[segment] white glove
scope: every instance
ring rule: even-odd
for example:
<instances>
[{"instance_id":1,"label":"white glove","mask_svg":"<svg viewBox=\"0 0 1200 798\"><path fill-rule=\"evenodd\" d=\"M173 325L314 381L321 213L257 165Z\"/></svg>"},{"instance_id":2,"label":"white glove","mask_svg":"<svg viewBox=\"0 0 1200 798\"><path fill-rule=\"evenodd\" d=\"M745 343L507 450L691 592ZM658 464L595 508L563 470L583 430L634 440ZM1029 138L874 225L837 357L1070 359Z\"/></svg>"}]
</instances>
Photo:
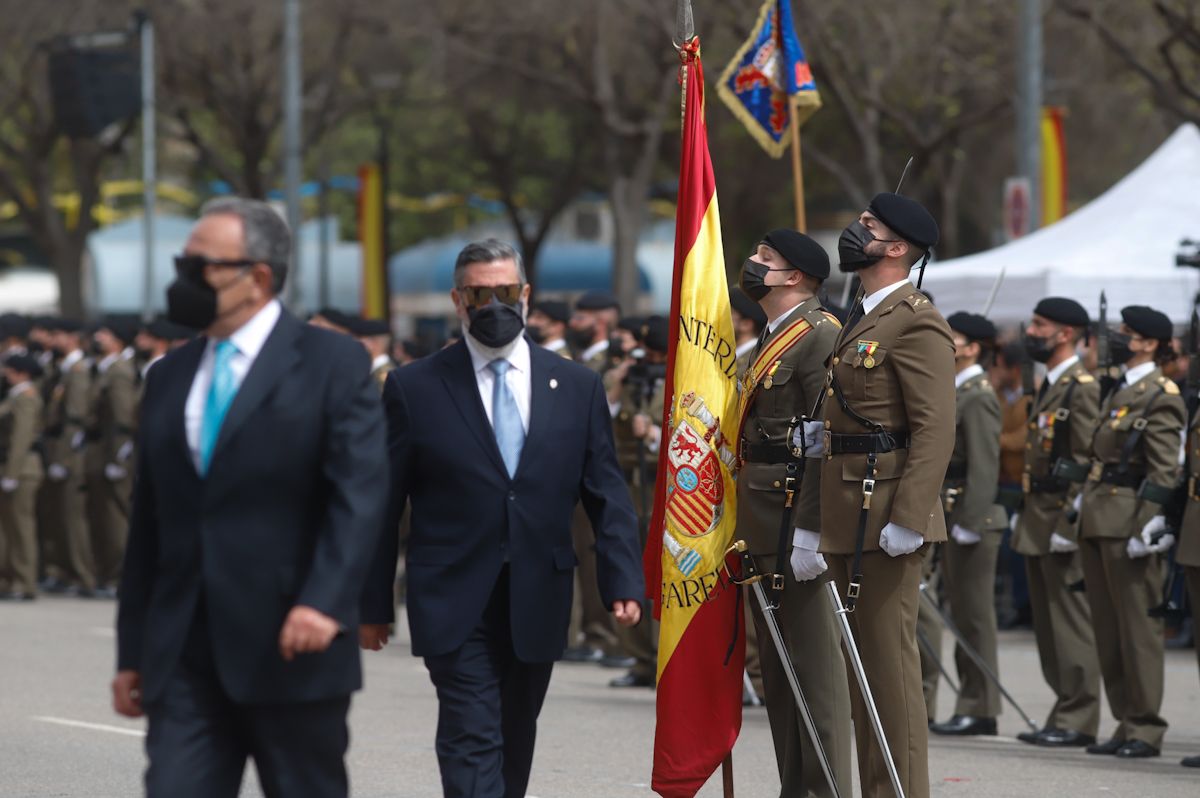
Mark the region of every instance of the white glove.
<instances>
[{"instance_id":1,"label":"white glove","mask_svg":"<svg viewBox=\"0 0 1200 798\"><path fill-rule=\"evenodd\" d=\"M132 454L134 446L132 441L127 441L117 450L117 462L122 464L127 462Z\"/></svg>"},{"instance_id":2,"label":"white glove","mask_svg":"<svg viewBox=\"0 0 1200 798\"><path fill-rule=\"evenodd\" d=\"M1078 551L1079 546L1076 542L1068 539L1056 533L1052 533L1049 542L1049 548L1052 553L1068 553Z\"/></svg>"},{"instance_id":3,"label":"white glove","mask_svg":"<svg viewBox=\"0 0 1200 798\"><path fill-rule=\"evenodd\" d=\"M1140 536L1149 553L1162 553L1170 549L1176 541L1175 535L1166 531L1168 527L1164 516L1158 515L1152 518L1143 528ZM1154 541L1157 535L1159 540Z\"/></svg>"},{"instance_id":4,"label":"white glove","mask_svg":"<svg viewBox=\"0 0 1200 798\"><path fill-rule=\"evenodd\" d=\"M19 485L19 481L17 479L9 478L0 478L0 489L5 493L11 493L15 492Z\"/></svg>"},{"instance_id":5,"label":"white glove","mask_svg":"<svg viewBox=\"0 0 1200 798\"><path fill-rule=\"evenodd\" d=\"M1151 552L1149 547L1137 535L1129 539L1127 543L1127 556L1132 559L1137 559L1148 556Z\"/></svg>"},{"instance_id":6,"label":"white glove","mask_svg":"<svg viewBox=\"0 0 1200 798\"><path fill-rule=\"evenodd\" d=\"M1011 518L1009 523L1009 527L1010 531L1015 532L1018 527L1018 523L1020 518L1020 513L1014 513Z\"/></svg>"},{"instance_id":7,"label":"white glove","mask_svg":"<svg viewBox=\"0 0 1200 798\"><path fill-rule=\"evenodd\" d=\"M1082 503L1082 491L1080 491L1075 497L1072 504L1073 508L1076 513L1080 512Z\"/></svg>"},{"instance_id":8,"label":"white glove","mask_svg":"<svg viewBox=\"0 0 1200 798\"><path fill-rule=\"evenodd\" d=\"M827 570L827 564L824 557L817 550L819 543L819 534L813 531L796 528L794 531L792 552L790 558L790 563L795 579L801 582L809 581L819 576Z\"/></svg>"},{"instance_id":9,"label":"white glove","mask_svg":"<svg viewBox=\"0 0 1200 798\"><path fill-rule=\"evenodd\" d=\"M914 553L925 541L920 533L902 526L889 522L880 532L880 547L890 556L894 557Z\"/></svg>"},{"instance_id":10,"label":"white glove","mask_svg":"<svg viewBox=\"0 0 1200 798\"><path fill-rule=\"evenodd\" d=\"M78 430L72 437L70 444L72 451L79 451L83 449L86 441L86 437L84 432Z\"/></svg>"},{"instance_id":11,"label":"white glove","mask_svg":"<svg viewBox=\"0 0 1200 798\"><path fill-rule=\"evenodd\" d=\"M978 544L981 540L981 535L975 532L956 524L952 526L951 535L954 541L960 545L967 546Z\"/></svg>"},{"instance_id":12,"label":"white glove","mask_svg":"<svg viewBox=\"0 0 1200 798\"><path fill-rule=\"evenodd\" d=\"M116 464L110 463L105 466L104 470L104 474L107 479L112 482L117 482L125 479L128 473L124 467Z\"/></svg>"},{"instance_id":13,"label":"white glove","mask_svg":"<svg viewBox=\"0 0 1200 798\"><path fill-rule=\"evenodd\" d=\"M68 469L62 464L55 463L47 466L47 474L51 481L58 482L65 481L69 475Z\"/></svg>"},{"instance_id":14,"label":"white glove","mask_svg":"<svg viewBox=\"0 0 1200 798\"><path fill-rule=\"evenodd\" d=\"M807 457L821 457L824 453L824 424L820 421L803 421L801 427L796 428L793 433L792 444L793 448L802 448Z\"/></svg>"}]
</instances>

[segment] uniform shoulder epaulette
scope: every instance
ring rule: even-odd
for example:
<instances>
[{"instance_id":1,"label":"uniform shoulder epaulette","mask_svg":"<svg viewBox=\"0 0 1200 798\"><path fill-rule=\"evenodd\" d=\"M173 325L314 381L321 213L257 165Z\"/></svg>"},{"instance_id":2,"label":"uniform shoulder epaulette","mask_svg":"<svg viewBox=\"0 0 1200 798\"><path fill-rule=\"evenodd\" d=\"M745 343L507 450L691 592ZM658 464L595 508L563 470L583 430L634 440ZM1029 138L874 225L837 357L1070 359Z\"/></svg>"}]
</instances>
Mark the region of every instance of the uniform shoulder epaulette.
<instances>
[{"instance_id":1,"label":"uniform shoulder epaulette","mask_svg":"<svg viewBox=\"0 0 1200 798\"><path fill-rule=\"evenodd\" d=\"M916 290L915 292L902 298L901 303L907 304L915 310L928 310L934 307L928 297Z\"/></svg>"},{"instance_id":2,"label":"uniform shoulder epaulette","mask_svg":"<svg viewBox=\"0 0 1200 798\"><path fill-rule=\"evenodd\" d=\"M1074 381L1080 384L1089 384L1095 382L1095 377L1086 372L1080 372L1076 376Z\"/></svg>"},{"instance_id":3,"label":"uniform shoulder epaulette","mask_svg":"<svg viewBox=\"0 0 1200 798\"><path fill-rule=\"evenodd\" d=\"M843 323L833 313L822 307L819 312L823 316L825 321L831 322L837 329L841 329Z\"/></svg>"},{"instance_id":4,"label":"uniform shoulder epaulette","mask_svg":"<svg viewBox=\"0 0 1200 798\"><path fill-rule=\"evenodd\" d=\"M1180 390L1174 381L1164 376L1160 376L1158 381L1167 395L1180 395Z\"/></svg>"}]
</instances>

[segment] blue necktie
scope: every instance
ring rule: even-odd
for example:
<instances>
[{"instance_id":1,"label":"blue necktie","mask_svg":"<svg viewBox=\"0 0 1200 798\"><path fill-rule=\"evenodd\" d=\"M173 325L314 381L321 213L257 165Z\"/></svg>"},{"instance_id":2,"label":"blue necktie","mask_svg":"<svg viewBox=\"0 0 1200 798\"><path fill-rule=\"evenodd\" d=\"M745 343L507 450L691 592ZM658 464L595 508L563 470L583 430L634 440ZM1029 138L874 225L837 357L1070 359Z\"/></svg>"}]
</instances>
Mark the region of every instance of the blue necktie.
<instances>
[{"instance_id":1,"label":"blue necktie","mask_svg":"<svg viewBox=\"0 0 1200 798\"><path fill-rule=\"evenodd\" d=\"M201 423L199 447L200 451L200 470L202 475L207 475L223 421L238 389L237 381L231 366L232 357L239 351L232 342L226 339L218 342L215 347L213 373Z\"/></svg>"},{"instance_id":2,"label":"blue necktie","mask_svg":"<svg viewBox=\"0 0 1200 798\"><path fill-rule=\"evenodd\" d=\"M510 477L514 476L518 465L525 438L525 431L517 405L505 377L511 365L506 359L497 359L489 363L489 367L495 376L492 400L492 423L498 446Z\"/></svg>"}]
</instances>

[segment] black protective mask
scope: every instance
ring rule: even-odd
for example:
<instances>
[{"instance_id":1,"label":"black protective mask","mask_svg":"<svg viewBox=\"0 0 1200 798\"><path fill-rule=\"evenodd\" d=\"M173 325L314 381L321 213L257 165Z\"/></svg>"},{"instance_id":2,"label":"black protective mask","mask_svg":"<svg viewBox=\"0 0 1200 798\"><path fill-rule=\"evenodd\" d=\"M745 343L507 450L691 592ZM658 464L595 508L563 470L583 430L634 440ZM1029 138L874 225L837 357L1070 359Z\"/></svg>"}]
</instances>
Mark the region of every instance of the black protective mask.
<instances>
[{"instance_id":1,"label":"black protective mask","mask_svg":"<svg viewBox=\"0 0 1200 798\"><path fill-rule=\"evenodd\" d=\"M1109 352L1112 364L1118 366L1123 365L1129 361L1134 354L1129 345L1132 339L1130 335L1121 333L1110 333L1109 340Z\"/></svg>"},{"instance_id":2,"label":"black protective mask","mask_svg":"<svg viewBox=\"0 0 1200 798\"><path fill-rule=\"evenodd\" d=\"M539 327L528 325L526 328L526 333L531 342L538 345L542 345L546 341L546 336L543 330Z\"/></svg>"},{"instance_id":3,"label":"black protective mask","mask_svg":"<svg viewBox=\"0 0 1200 798\"><path fill-rule=\"evenodd\" d=\"M1036 337L1026 335L1024 341L1024 348L1027 355L1034 361L1040 363L1047 363L1052 355L1054 348L1051 344L1049 338Z\"/></svg>"},{"instance_id":4,"label":"black protective mask","mask_svg":"<svg viewBox=\"0 0 1200 798\"><path fill-rule=\"evenodd\" d=\"M757 302L766 297L773 287L765 285L765 276L772 271L786 271L782 269L771 269L766 265L748 258L744 261L739 282L741 289L752 299Z\"/></svg>"},{"instance_id":5,"label":"black protective mask","mask_svg":"<svg viewBox=\"0 0 1200 798\"><path fill-rule=\"evenodd\" d=\"M594 327L587 327L583 328L569 327L566 332L565 337L572 348L579 352L583 351L590 347L594 341L595 331Z\"/></svg>"},{"instance_id":6,"label":"black protective mask","mask_svg":"<svg viewBox=\"0 0 1200 798\"><path fill-rule=\"evenodd\" d=\"M469 307L468 312L469 321L468 330L472 337L485 346L494 349L503 347L514 341L525 326L523 315L524 302L518 302L515 306L504 304L494 299L482 308Z\"/></svg>"},{"instance_id":7,"label":"black protective mask","mask_svg":"<svg viewBox=\"0 0 1200 798\"><path fill-rule=\"evenodd\" d=\"M894 241L886 241L878 239L859 221L855 220L841 234L838 245L839 259L839 269L844 273L851 273L874 265L882 259L882 255L870 255L864 250L873 242L879 240L885 243L894 243Z\"/></svg>"},{"instance_id":8,"label":"black protective mask","mask_svg":"<svg viewBox=\"0 0 1200 798\"><path fill-rule=\"evenodd\" d=\"M207 329L217 318L217 291L205 281L179 276L167 287L167 317L171 322L195 329L202 330Z\"/></svg>"}]
</instances>

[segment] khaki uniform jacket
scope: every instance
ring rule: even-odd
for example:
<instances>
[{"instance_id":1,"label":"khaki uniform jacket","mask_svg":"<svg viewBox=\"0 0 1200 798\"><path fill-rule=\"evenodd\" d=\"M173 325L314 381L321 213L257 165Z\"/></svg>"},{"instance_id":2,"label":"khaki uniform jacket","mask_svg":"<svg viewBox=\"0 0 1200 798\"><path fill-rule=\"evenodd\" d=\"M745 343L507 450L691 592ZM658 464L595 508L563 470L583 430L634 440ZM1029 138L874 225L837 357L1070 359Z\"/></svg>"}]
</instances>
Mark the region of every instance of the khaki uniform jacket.
<instances>
[{"instance_id":1,"label":"khaki uniform jacket","mask_svg":"<svg viewBox=\"0 0 1200 798\"><path fill-rule=\"evenodd\" d=\"M614 441L619 464L631 487L640 484L638 480L638 440L633 433L633 418L640 413L649 417L656 427L662 424L664 405L664 382L657 379L650 397L640 402L634 394L634 387L627 381L623 389L619 409L613 419ZM658 454L646 448L645 453L646 476L652 486L657 466ZM665 444L670 432L664 429L660 445Z\"/></svg>"},{"instance_id":2,"label":"khaki uniform jacket","mask_svg":"<svg viewBox=\"0 0 1200 798\"><path fill-rule=\"evenodd\" d=\"M372 379L382 393L385 384L389 374L397 368L396 363L389 361L372 370L371 375Z\"/></svg>"},{"instance_id":3,"label":"khaki uniform jacket","mask_svg":"<svg viewBox=\"0 0 1200 798\"><path fill-rule=\"evenodd\" d=\"M1187 439L1188 455L1187 464L1188 472L1184 474L1187 493L1186 503L1180 531L1176 560L1179 565L1194 567L1200 567L1200 409L1191 420Z\"/></svg>"},{"instance_id":4,"label":"khaki uniform jacket","mask_svg":"<svg viewBox=\"0 0 1200 798\"><path fill-rule=\"evenodd\" d=\"M1099 384L1080 361L1069 367L1035 404L1033 413L1025 425L1025 450L1024 481L1027 485L1023 507L1011 544L1016 552L1029 556L1042 556L1050 554L1050 536L1055 533L1068 540L1074 540L1077 535L1077 524L1073 523L1067 512L1083 485L1065 483L1066 491L1053 493L1031 493L1028 489L1029 480L1050 478L1054 460L1053 449L1056 436L1069 435L1069 444L1063 449L1064 454L1084 466L1090 465L1091 443L1096 427L1100 401ZM1065 406L1070 385L1070 406ZM1069 413L1063 420L1055 420L1065 412Z\"/></svg>"},{"instance_id":5,"label":"khaki uniform jacket","mask_svg":"<svg viewBox=\"0 0 1200 798\"><path fill-rule=\"evenodd\" d=\"M90 369L92 364L85 358L76 362L63 374L51 394L45 413L44 453L46 464L66 464L72 456L82 452L88 420L90 395L92 379Z\"/></svg>"},{"instance_id":6,"label":"khaki uniform jacket","mask_svg":"<svg viewBox=\"0 0 1200 798\"><path fill-rule=\"evenodd\" d=\"M119 357L104 373L97 375L92 384L89 421L89 431L97 462L124 464L128 462L132 453L140 389L136 367L132 359Z\"/></svg>"},{"instance_id":7,"label":"khaki uniform jacket","mask_svg":"<svg viewBox=\"0 0 1200 798\"><path fill-rule=\"evenodd\" d=\"M889 431L910 432L911 447L878 455L875 488L865 535L864 551L879 550L879 533L889 521L921 533L927 543L946 540L945 520L939 496L954 444L955 399L953 345L948 325L932 303L910 284L895 290L851 329L843 331L831 361L830 376L840 384L847 403L855 412ZM826 454L821 467L821 552L852 555L863 498L863 482L867 467L867 454ZM870 432L845 412L829 387L824 398L823 415L827 432L861 434ZM876 345L871 356L859 351L859 342Z\"/></svg>"},{"instance_id":8,"label":"khaki uniform jacket","mask_svg":"<svg viewBox=\"0 0 1200 798\"><path fill-rule=\"evenodd\" d=\"M1129 470L1134 473L1144 473L1146 482L1169 490L1175 487L1178 478L1181 434L1186 424L1186 409L1176 385L1157 369L1134 384L1116 389L1103 403L1092 443L1092 472L1084 489L1081 524L1083 538L1127 538L1137 534L1150 519L1164 510L1160 504L1137 498L1138 487L1116 486L1098 481L1100 469L1105 466L1115 466L1120 462L1122 447L1141 419L1145 419L1145 429L1141 439L1129 457Z\"/></svg>"},{"instance_id":9,"label":"khaki uniform jacket","mask_svg":"<svg viewBox=\"0 0 1200 798\"><path fill-rule=\"evenodd\" d=\"M983 373L969 379L956 389L956 423L955 444L948 469L944 492L948 528L956 524L972 532L1001 531L1007 527L1007 514L995 500L998 488L1000 443L1002 423L999 401L987 375Z\"/></svg>"},{"instance_id":10,"label":"khaki uniform jacket","mask_svg":"<svg viewBox=\"0 0 1200 798\"><path fill-rule=\"evenodd\" d=\"M35 445L42 431L43 402L37 387L31 384L23 391L0 402L0 452L3 452L2 476L7 479L40 479L43 474L43 466Z\"/></svg>"},{"instance_id":11,"label":"khaki uniform jacket","mask_svg":"<svg viewBox=\"0 0 1200 798\"><path fill-rule=\"evenodd\" d=\"M809 331L784 353L769 380L763 380L741 426L744 441L751 444L790 445L789 434L793 419L810 415L825 385L827 362L841 327L837 319L823 309L818 299L813 298L803 303L779 323L764 343L765 347L791 325L802 318L811 325ZM786 465L746 462L741 465L738 475L737 535L748 543L754 555L774 555L777 549L785 498ZM806 466L793 503L791 529L821 530L819 459L808 458L801 466ZM750 364L754 363L758 351L751 351ZM740 390L749 390L744 381Z\"/></svg>"}]
</instances>

